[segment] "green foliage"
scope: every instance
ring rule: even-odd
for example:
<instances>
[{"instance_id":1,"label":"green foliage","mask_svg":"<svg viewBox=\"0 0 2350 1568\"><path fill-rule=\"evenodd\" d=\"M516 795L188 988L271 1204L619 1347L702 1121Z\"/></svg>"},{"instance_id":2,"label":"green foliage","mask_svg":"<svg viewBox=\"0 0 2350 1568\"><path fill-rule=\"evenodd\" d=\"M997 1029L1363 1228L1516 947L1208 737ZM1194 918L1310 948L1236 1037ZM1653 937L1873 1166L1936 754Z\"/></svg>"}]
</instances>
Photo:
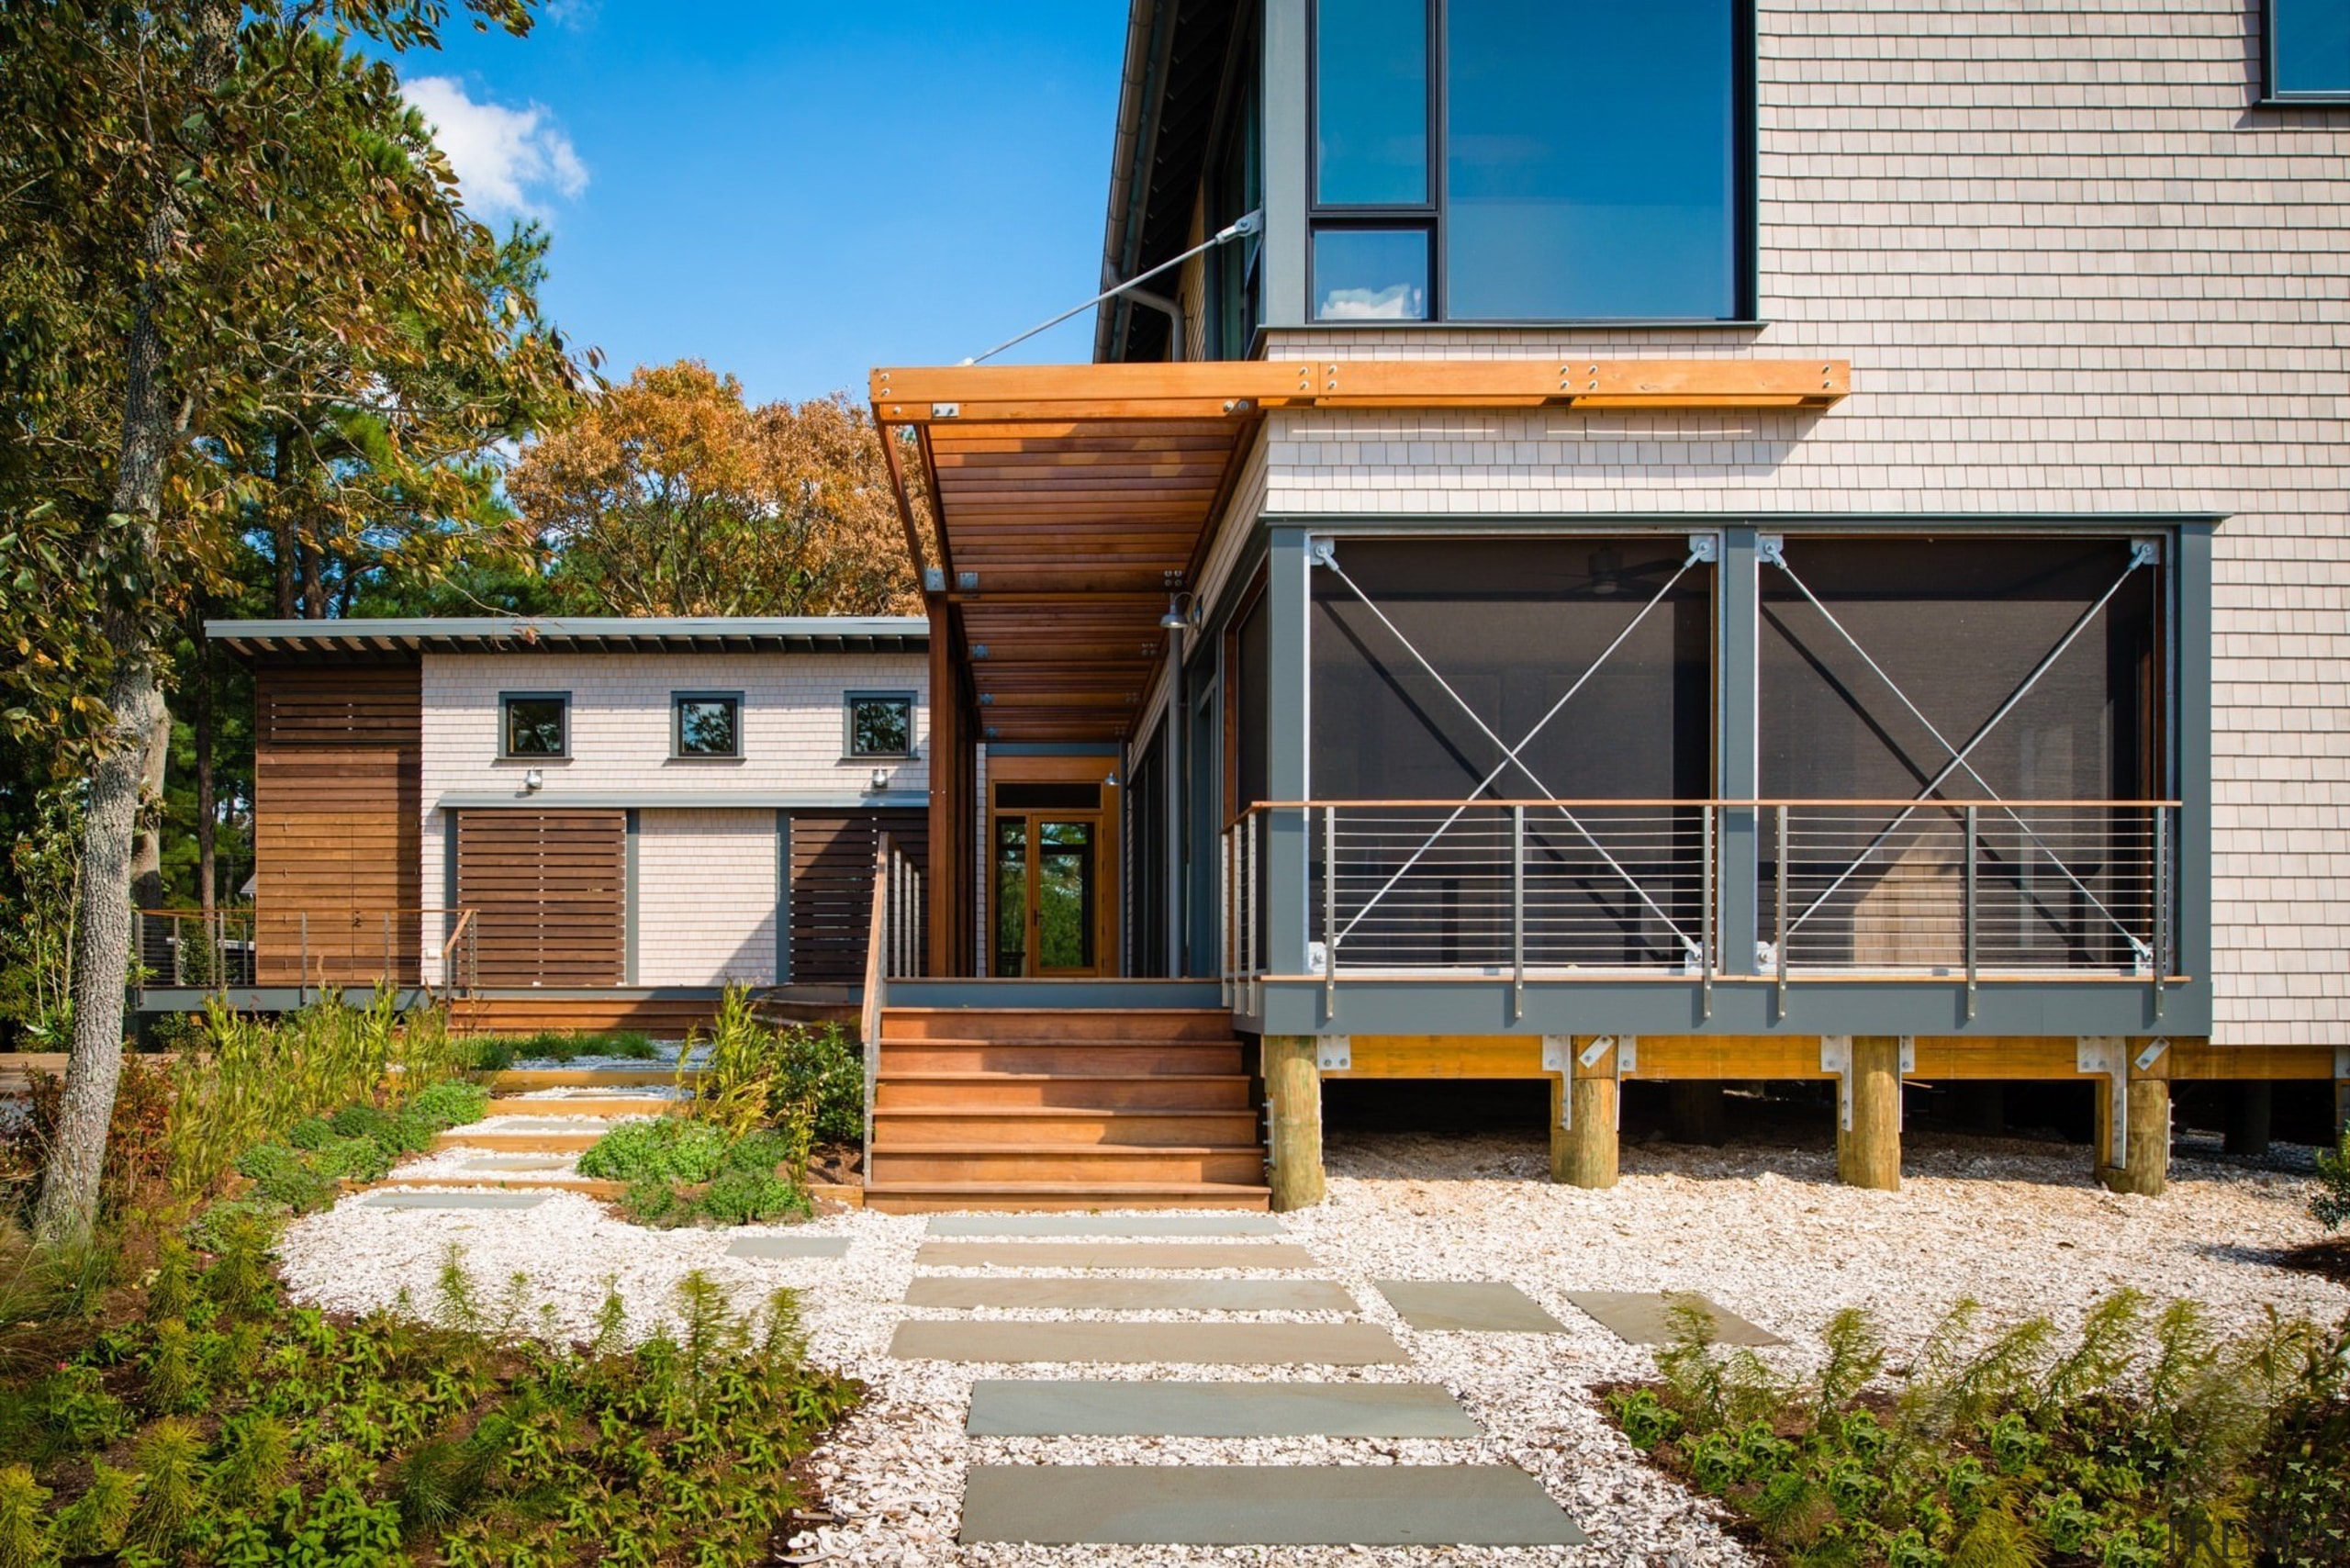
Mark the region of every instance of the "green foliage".
<instances>
[{"instance_id":1,"label":"green foliage","mask_svg":"<svg viewBox=\"0 0 2350 1568\"><path fill-rule=\"evenodd\" d=\"M621 1122L580 1156L578 1167L583 1175L630 1183L621 1202L624 1212L641 1224L668 1226L700 1223L736 1225L803 1217L813 1212L805 1189L806 1146L803 1122L795 1129L753 1131L733 1139L711 1123L671 1118Z\"/></svg>"},{"instance_id":2,"label":"green foliage","mask_svg":"<svg viewBox=\"0 0 2350 1568\"><path fill-rule=\"evenodd\" d=\"M1611 1392L1606 1406L1628 1439L1662 1465L1728 1505L1753 1537L1796 1564L1851 1563L1856 1568L2236 1568L2255 1562L2300 1568L2350 1561L2350 1319L2331 1332L2273 1315L2263 1327L2222 1339L2192 1304L2174 1302L2154 1315L2134 1291L2099 1300L2068 1336L2042 1317L1988 1328L1972 1302L1954 1307L1886 1390L1881 1337L1863 1313L1841 1312L1825 1331L1827 1354L1814 1381L1799 1387L1713 1342L1710 1319L1695 1310L1675 1312L1677 1340L1659 1354L1661 1383Z\"/></svg>"},{"instance_id":3,"label":"green foliage","mask_svg":"<svg viewBox=\"0 0 2350 1568\"><path fill-rule=\"evenodd\" d=\"M716 1175L732 1142L722 1130L710 1124L676 1118L623 1120L580 1155L577 1164L580 1174L602 1181L704 1183Z\"/></svg>"},{"instance_id":4,"label":"green foliage","mask_svg":"<svg viewBox=\"0 0 2350 1568\"><path fill-rule=\"evenodd\" d=\"M634 1060L655 1060L659 1051L648 1036L632 1031L599 1034L552 1030L516 1036L470 1036L464 1046L466 1069L478 1072L504 1071L514 1067L518 1061L548 1061L562 1065L584 1057Z\"/></svg>"},{"instance_id":5,"label":"green foliage","mask_svg":"<svg viewBox=\"0 0 2350 1568\"><path fill-rule=\"evenodd\" d=\"M629 1349L624 1304L610 1296L594 1343L576 1347L522 1334L532 1293L525 1277L486 1289L451 1252L430 1320L391 1312L346 1321L288 1305L273 1280L250 1298L242 1264L224 1253L185 1290L190 1317L160 1313L152 1297L31 1385L0 1384L0 1565L117 1554L123 1562L460 1564L635 1562L755 1563L774 1560L795 1500L789 1468L856 1397L853 1387L805 1367L796 1302L785 1293L746 1314L710 1277L693 1273L678 1288L670 1327ZM240 1361L253 1370L243 1377L213 1377L198 1419L183 1413L196 1378Z\"/></svg>"},{"instance_id":6,"label":"green foliage","mask_svg":"<svg viewBox=\"0 0 2350 1568\"><path fill-rule=\"evenodd\" d=\"M431 1085L408 1102L407 1112L437 1130L479 1122L486 1114L490 1095L487 1089L472 1082L452 1080Z\"/></svg>"},{"instance_id":7,"label":"green foliage","mask_svg":"<svg viewBox=\"0 0 2350 1568\"><path fill-rule=\"evenodd\" d=\"M69 959L73 943L78 891L80 812L76 792L54 787L42 792L26 829L14 837L6 859L6 890L0 893L0 1020L14 1030L16 1049L60 1052L70 1047L72 1035Z\"/></svg>"},{"instance_id":8,"label":"green foliage","mask_svg":"<svg viewBox=\"0 0 2350 1568\"><path fill-rule=\"evenodd\" d=\"M815 1141L833 1143L856 1141L863 1132L864 1063L853 1043L837 1025L769 1025L758 1017L748 988L734 986L725 991L696 1078L688 1076L689 1056L680 1058L679 1084L699 1087L693 1114L739 1133L765 1125L780 1125L796 1114L807 1120Z\"/></svg>"},{"instance_id":9,"label":"green foliage","mask_svg":"<svg viewBox=\"0 0 2350 1568\"><path fill-rule=\"evenodd\" d=\"M312 1164L304 1152L278 1144L264 1144L250 1149L236 1159L234 1170L252 1182L254 1192L265 1201L284 1205L297 1213L306 1213L330 1206L340 1192L336 1177Z\"/></svg>"},{"instance_id":10,"label":"green foliage","mask_svg":"<svg viewBox=\"0 0 2350 1568\"><path fill-rule=\"evenodd\" d=\"M2344 1126L2338 1148L2319 1151L2316 1160L2316 1186L2310 1204L2311 1215L2329 1230L2337 1230L2350 1221L2350 1126Z\"/></svg>"}]
</instances>

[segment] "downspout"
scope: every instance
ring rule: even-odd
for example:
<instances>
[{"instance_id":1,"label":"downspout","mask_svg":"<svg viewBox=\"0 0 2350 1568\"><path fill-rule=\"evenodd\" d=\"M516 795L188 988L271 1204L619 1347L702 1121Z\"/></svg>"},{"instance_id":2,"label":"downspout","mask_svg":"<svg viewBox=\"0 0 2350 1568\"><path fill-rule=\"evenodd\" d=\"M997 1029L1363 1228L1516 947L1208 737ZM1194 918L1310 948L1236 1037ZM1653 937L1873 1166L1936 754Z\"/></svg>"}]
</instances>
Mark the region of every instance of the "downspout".
<instances>
[{"instance_id":1,"label":"downspout","mask_svg":"<svg viewBox=\"0 0 2350 1568\"><path fill-rule=\"evenodd\" d=\"M1170 0L1134 0L1130 13L1113 157L1102 269L1104 288L1112 286L1132 274L1148 188L1147 174L1156 139L1164 77L1165 58L1171 37L1173 7ZM1119 359L1125 336L1125 311L1115 305L1097 318L1095 359L1101 363Z\"/></svg>"}]
</instances>

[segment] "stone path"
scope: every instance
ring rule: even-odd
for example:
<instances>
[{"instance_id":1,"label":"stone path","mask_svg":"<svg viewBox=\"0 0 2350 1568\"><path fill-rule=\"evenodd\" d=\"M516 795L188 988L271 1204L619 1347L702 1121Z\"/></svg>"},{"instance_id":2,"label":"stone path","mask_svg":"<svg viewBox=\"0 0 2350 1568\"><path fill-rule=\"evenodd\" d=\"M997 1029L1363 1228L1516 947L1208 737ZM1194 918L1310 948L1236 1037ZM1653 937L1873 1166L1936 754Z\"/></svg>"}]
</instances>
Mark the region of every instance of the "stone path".
<instances>
[{"instance_id":1,"label":"stone path","mask_svg":"<svg viewBox=\"0 0 2350 1568\"><path fill-rule=\"evenodd\" d=\"M1570 1302L1628 1343L1657 1347L1673 1343L1676 1337L1672 1310L1675 1302L1690 1303L1705 1310L1712 1319L1718 1343L1756 1347L1780 1346L1787 1342L1694 1292L1675 1296L1654 1293L1568 1293Z\"/></svg>"},{"instance_id":2,"label":"stone path","mask_svg":"<svg viewBox=\"0 0 2350 1568\"><path fill-rule=\"evenodd\" d=\"M1410 1371L1411 1356L1337 1281L1298 1277L1318 1265L1270 1216L954 1215L931 1220L903 1305L965 1314L901 1319L891 1337L890 1357L964 1366L1153 1368L1134 1380L996 1377L973 1382L966 1431L975 1437L1040 1439L1061 1445L1052 1463L971 1464L966 1473L959 1539L965 1545L1346 1546L1564 1546L1583 1543L1583 1533L1534 1478L1514 1463L1394 1463L1375 1449L1348 1462L1098 1464L1066 1450L1069 1440L1150 1438L1402 1440L1472 1445L1484 1434L1440 1383L1344 1381L1358 1369ZM1377 1286L1413 1328L1556 1330L1560 1325L1513 1286L1490 1282L1382 1282ZM1043 1310L1149 1315L1046 1320L970 1315ZM1215 1381L1180 1370L1240 1369L1274 1381ZM1228 1315L1311 1313L1333 1320L1270 1322Z\"/></svg>"}]
</instances>

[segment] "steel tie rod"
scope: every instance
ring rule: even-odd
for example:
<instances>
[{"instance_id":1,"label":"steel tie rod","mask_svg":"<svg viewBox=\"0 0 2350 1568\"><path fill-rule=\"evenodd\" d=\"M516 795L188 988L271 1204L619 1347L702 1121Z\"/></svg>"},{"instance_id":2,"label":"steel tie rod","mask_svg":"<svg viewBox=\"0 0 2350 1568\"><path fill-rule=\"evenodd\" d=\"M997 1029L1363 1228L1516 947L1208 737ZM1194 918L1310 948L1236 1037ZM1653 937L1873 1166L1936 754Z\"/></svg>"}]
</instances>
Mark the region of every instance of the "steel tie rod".
<instances>
[{"instance_id":1,"label":"steel tie rod","mask_svg":"<svg viewBox=\"0 0 2350 1568\"><path fill-rule=\"evenodd\" d=\"M1694 550L1652 599L1649 601L1513 748L1503 741L1336 561L1335 554L1326 551L1317 558L1348 587L1490 742L1502 749L1505 756L1354 915L1332 941L1341 941L1401 881L1490 785L1515 763L1635 895L1671 930L1689 953L1699 949L1678 925L1522 759L1520 754L1578 692L1702 557Z\"/></svg>"},{"instance_id":2,"label":"steel tie rod","mask_svg":"<svg viewBox=\"0 0 2350 1568\"><path fill-rule=\"evenodd\" d=\"M1854 650L1951 757L1918 793L1912 805L1903 809L1788 926L1783 936L1791 935L1848 881L1940 788L1953 773L1963 767L2022 831L2124 936L2136 951L2145 951L2144 946L2043 842L1969 763L1968 757L2036 685L2146 560L2133 550L2131 561L2114 583L2090 606L1963 747L1954 747L1784 560L1783 551L1772 561ZM1975 849L1970 842L1965 851L1971 860Z\"/></svg>"}]
</instances>

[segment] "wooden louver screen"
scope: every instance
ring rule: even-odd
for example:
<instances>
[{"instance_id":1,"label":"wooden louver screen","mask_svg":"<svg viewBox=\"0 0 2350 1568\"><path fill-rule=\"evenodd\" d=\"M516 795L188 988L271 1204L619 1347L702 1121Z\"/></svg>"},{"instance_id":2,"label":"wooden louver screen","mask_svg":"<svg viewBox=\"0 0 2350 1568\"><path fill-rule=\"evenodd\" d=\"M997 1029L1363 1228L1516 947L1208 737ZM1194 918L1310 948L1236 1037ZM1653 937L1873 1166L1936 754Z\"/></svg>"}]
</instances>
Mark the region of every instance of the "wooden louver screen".
<instances>
[{"instance_id":1,"label":"wooden louver screen","mask_svg":"<svg viewBox=\"0 0 2350 1568\"><path fill-rule=\"evenodd\" d=\"M871 913L872 874L878 839L886 831L895 851L919 868L927 868L927 818L920 812L894 811L835 815L794 815L790 824L789 944L791 981L796 984L857 984L863 980Z\"/></svg>"},{"instance_id":2,"label":"wooden louver screen","mask_svg":"<svg viewBox=\"0 0 2350 1568\"><path fill-rule=\"evenodd\" d=\"M457 906L475 911L478 927L477 980L482 986L612 986L624 981L626 839L623 812L494 810L457 812Z\"/></svg>"}]
</instances>

